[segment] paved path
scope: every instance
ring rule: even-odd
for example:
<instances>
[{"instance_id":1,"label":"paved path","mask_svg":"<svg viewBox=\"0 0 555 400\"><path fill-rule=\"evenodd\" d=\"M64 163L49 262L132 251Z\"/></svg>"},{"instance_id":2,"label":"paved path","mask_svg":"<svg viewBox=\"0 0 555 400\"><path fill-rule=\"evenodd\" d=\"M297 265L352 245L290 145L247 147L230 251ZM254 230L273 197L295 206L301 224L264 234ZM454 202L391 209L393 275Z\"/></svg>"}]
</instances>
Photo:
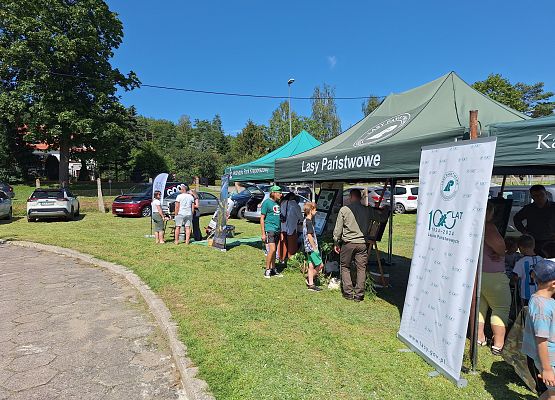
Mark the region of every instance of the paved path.
<instances>
[{"instance_id":1,"label":"paved path","mask_svg":"<svg viewBox=\"0 0 555 400\"><path fill-rule=\"evenodd\" d=\"M99 399L179 399L179 377L163 337L136 291L125 284L122 279L104 270L74 259L50 253L12 245L0 244L0 400Z\"/></svg>"}]
</instances>

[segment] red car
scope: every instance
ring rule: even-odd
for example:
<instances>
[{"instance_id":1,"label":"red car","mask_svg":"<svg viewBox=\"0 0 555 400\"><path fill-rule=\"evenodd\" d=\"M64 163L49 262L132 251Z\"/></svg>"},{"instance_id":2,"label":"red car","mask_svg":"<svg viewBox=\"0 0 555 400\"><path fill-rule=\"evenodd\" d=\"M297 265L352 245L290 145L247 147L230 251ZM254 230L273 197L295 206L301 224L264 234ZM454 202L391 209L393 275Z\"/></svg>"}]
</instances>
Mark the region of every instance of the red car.
<instances>
[{"instance_id":1,"label":"red car","mask_svg":"<svg viewBox=\"0 0 555 400\"><path fill-rule=\"evenodd\" d=\"M131 193L119 195L112 204L112 213L117 216L128 216L147 217L151 215L152 184L144 184L133 187L130 192ZM167 182L165 189L165 196L168 196L177 191L181 185L186 185L185 183L175 182Z\"/></svg>"}]
</instances>

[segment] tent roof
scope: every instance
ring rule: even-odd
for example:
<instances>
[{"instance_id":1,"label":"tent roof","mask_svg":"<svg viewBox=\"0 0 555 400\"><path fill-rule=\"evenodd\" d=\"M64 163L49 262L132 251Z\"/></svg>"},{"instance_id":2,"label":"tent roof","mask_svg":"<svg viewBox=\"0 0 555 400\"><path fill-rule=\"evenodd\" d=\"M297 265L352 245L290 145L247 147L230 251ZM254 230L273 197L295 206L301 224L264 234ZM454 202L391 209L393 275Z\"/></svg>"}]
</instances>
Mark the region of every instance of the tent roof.
<instances>
[{"instance_id":1,"label":"tent roof","mask_svg":"<svg viewBox=\"0 0 555 400\"><path fill-rule=\"evenodd\" d=\"M322 144L304 129L299 134L294 137L288 142L280 147L258 159L244 164L227 168L225 173L229 173L232 182L259 181L274 181L274 175L275 160L279 158L287 158L304 152Z\"/></svg>"},{"instance_id":2,"label":"tent roof","mask_svg":"<svg viewBox=\"0 0 555 400\"><path fill-rule=\"evenodd\" d=\"M489 135L498 137L494 165L494 174L555 174L555 115L546 117L513 122L492 124L489 128Z\"/></svg>"},{"instance_id":3,"label":"tent roof","mask_svg":"<svg viewBox=\"0 0 555 400\"><path fill-rule=\"evenodd\" d=\"M394 177L417 177L420 158L420 148L424 146L462 139L468 132L470 110L478 110L478 120L482 129L493 123L507 121L520 121L529 117L489 98L471 87L453 71L433 81L403 93L390 95L370 114L337 137L322 145L297 156L276 160L276 181L285 182L300 181L347 180L367 180Z\"/></svg>"}]
</instances>

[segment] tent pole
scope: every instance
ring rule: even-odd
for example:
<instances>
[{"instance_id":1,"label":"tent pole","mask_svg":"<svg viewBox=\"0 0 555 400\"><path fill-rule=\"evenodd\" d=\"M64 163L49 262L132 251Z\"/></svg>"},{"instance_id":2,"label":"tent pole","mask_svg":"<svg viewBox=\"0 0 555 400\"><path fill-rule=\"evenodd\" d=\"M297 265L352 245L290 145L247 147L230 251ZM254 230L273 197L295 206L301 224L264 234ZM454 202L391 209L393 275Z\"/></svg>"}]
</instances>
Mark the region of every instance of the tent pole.
<instances>
[{"instance_id":1,"label":"tent pole","mask_svg":"<svg viewBox=\"0 0 555 400\"><path fill-rule=\"evenodd\" d=\"M390 186L391 194L390 199L391 197L391 203L389 219L389 226L388 249L388 254L387 265L392 265L393 239L393 217L394 211L393 213L395 201L394 192L396 184L396 180L392 177L390 181L391 182ZM385 194L385 189L384 192Z\"/></svg>"},{"instance_id":2,"label":"tent pole","mask_svg":"<svg viewBox=\"0 0 555 400\"><path fill-rule=\"evenodd\" d=\"M505 188L507 175L503 175L502 185L501 186L500 190L498 194L498 198L502 198L503 197L503 193Z\"/></svg>"},{"instance_id":3,"label":"tent pole","mask_svg":"<svg viewBox=\"0 0 555 400\"><path fill-rule=\"evenodd\" d=\"M312 181L312 197L311 201L314 202L315 202L315 181Z\"/></svg>"}]
</instances>

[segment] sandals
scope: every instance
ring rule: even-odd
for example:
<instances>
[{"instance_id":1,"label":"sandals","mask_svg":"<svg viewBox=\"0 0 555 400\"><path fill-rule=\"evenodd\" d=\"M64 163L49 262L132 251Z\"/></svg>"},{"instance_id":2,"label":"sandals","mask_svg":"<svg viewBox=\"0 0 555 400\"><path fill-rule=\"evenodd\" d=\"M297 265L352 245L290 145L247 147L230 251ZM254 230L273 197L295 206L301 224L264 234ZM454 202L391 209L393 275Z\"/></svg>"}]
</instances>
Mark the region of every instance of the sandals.
<instances>
[{"instance_id":1,"label":"sandals","mask_svg":"<svg viewBox=\"0 0 555 400\"><path fill-rule=\"evenodd\" d=\"M495 347L497 346L493 346L492 345L491 350L492 355L497 356L501 356L503 348Z\"/></svg>"},{"instance_id":2,"label":"sandals","mask_svg":"<svg viewBox=\"0 0 555 400\"><path fill-rule=\"evenodd\" d=\"M483 341L477 340L478 347L479 346L486 346L487 344L487 339L486 339Z\"/></svg>"}]
</instances>

